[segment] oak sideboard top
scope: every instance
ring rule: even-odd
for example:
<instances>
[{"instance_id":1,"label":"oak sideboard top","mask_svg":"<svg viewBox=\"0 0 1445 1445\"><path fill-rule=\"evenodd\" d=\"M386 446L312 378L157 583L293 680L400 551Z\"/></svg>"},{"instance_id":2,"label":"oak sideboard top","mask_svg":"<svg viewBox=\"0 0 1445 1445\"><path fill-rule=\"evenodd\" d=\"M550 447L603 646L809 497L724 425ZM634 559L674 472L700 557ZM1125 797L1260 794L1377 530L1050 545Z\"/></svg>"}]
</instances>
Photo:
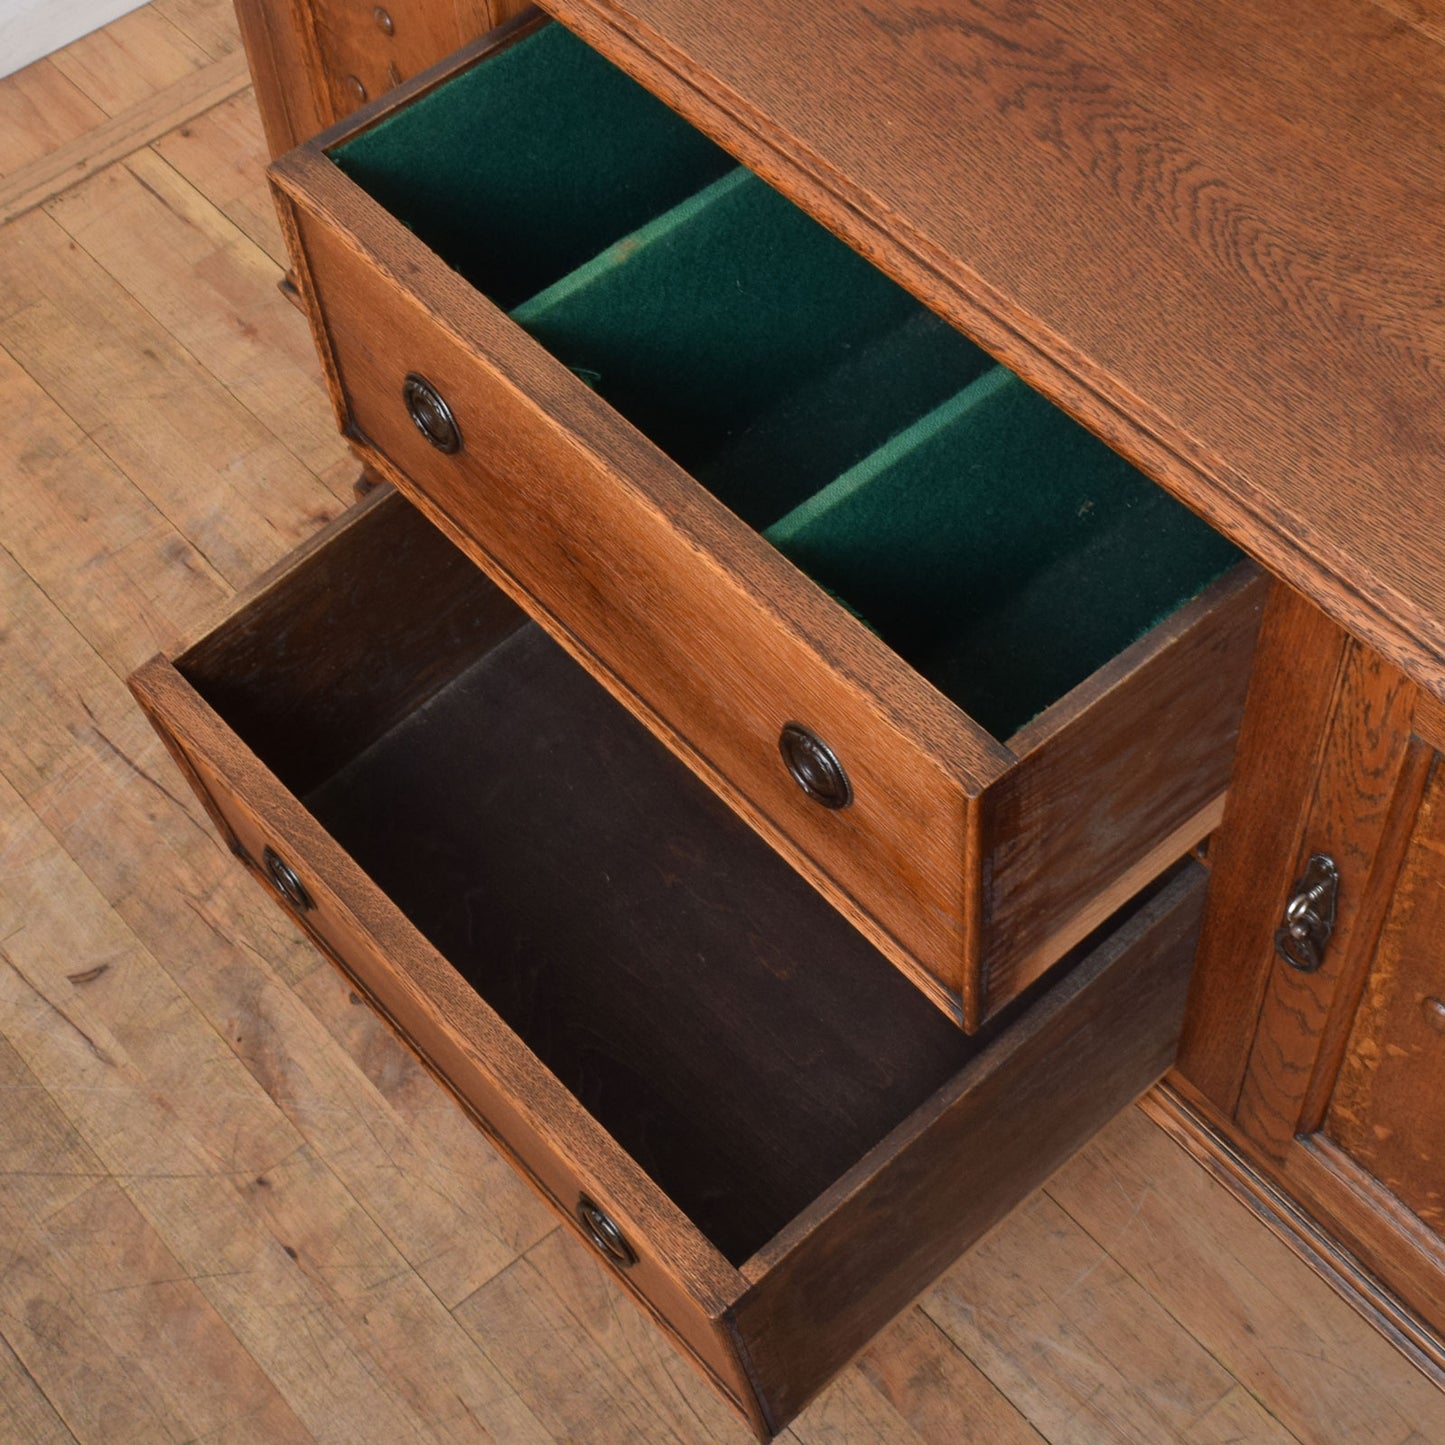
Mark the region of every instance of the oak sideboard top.
<instances>
[{"instance_id":1,"label":"oak sideboard top","mask_svg":"<svg viewBox=\"0 0 1445 1445\"><path fill-rule=\"evenodd\" d=\"M833 0L825 5L778 6L771 0L545 0L547 8L1156 477L1269 567L1435 692L1445 691L1445 7L1436 0L1118 0L1037 5L1014 0Z\"/></svg>"}]
</instances>

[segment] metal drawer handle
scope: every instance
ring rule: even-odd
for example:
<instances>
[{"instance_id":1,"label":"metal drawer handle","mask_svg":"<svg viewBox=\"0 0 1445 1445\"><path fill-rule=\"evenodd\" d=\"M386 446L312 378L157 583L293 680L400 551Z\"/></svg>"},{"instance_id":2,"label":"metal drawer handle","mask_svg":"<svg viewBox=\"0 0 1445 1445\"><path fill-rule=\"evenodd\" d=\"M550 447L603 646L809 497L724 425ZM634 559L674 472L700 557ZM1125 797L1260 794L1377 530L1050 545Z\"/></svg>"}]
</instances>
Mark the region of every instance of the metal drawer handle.
<instances>
[{"instance_id":1,"label":"metal drawer handle","mask_svg":"<svg viewBox=\"0 0 1445 1445\"><path fill-rule=\"evenodd\" d=\"M406 376L403 387L403 398L413 423L430 444L444 453L456 453L461 447L461 434L450 408L436 388L424 377L413 371Z\"/></svg>"},{"instance_id":2,"label":"metal drawer handle","mask_svg":"<svg viewBox=\"0 0 1445 1445\"><path fill-rule=\"evenodd\" d=\"M263 852L263 865L273 885L284 900L302 912L310 911L315 907L312 898L293 868L268 845Z\"/></svg>"},{"instance_id":3,"label":"metal drawer handle","mask_svg":"<svg viewBox=\"0 0 1445 1445\"><path fill-rule=\"evenodd\" d=\"M1316 854L1311 857L1286 906L1283 922L1275 932L1275 950L1286 963L1301 972L1314 972L1320 968L1335 925L1339 880L1337 865L1328 855Z\"/></svg>"},{"instance_id":4,"label":"metal drawer handle","mask_svg":"<svg viewBox=\"0 0 1445 1445\"><path fill-rule=\"evenodd\" d=\"M788 722L782 729L779 741L780 754L792 777L807 796L826 808L839 809L849 806L853 797L851 784L844 768L830 747L811 730L796 722Z\"/></svg>"},{"instance_id":5,"label":"metal drawer handle","mask_svg":"<svg viewBox=\"0 0 1445 1445\"><path fill-rule=\"evenodd\" d=\"M614 1221L586 1195L582 1195L576 1207L576 1215L588 1237L597 1249L611 1262L624 1269L637 1263L636 1254Z\"/></svg>"}]
</instances>

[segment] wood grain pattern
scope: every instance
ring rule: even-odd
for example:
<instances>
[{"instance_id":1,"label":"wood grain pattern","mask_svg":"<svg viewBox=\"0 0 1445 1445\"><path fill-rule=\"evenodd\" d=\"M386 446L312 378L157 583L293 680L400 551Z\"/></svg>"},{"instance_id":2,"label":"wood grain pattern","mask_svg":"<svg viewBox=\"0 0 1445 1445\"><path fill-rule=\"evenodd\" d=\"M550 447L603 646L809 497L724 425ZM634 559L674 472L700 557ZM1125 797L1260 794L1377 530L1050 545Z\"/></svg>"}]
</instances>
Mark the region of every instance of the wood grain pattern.
<instances>
[{"instance_id":1,"label":"wood grain pattern","mask_svg":"<svg viewBox=\"0 0 1445 1445\"><path fill-rule=\"evenodd\" d=\"M231 394L215 382L179 342L45 214L33 212L0 230L0 338L10 353L172 523L191 530L210 567L234 585L268 565L340 509L337 497ZM220 489L211 497L197 491L197 476L211 475ZM282 507L296 520L278 530L267 519ZM349 494L349 475L337 490Z\"/></svg>"},{"instance_id":2,"label":"wood grain pattern","mask_svg":"<svg viewBox=\"0 0 1445 1445\"><path fill-rule=\"evenodd\" d=\"M384 474L446 521L476 559L550 615L561 639L701 772L721 782L759 828L923 984L931 982L941 1004L954 1009L974 882L965 878L967 790L1000 768L1007 754L693 482L409 235L408 287L390 282L374 249L342 228L301 211L305 268L344 382L348 423ZM790 719L800 719L838 747L853 784L855 806L834 812L819 808L797 788L778 757L778 731ZM403 376L418 368L451 398L468 445L454 458L441 459L417 432L400 400ZM397 226L318 155L288 157L310 199L351 207L395 242ZM625 631L614 626L619 607L633 620Z\"/></svg>"},{"instance_id":3,"label":"wood grain pattern","mask_svg":"<svg viewBox=\"0 0 1445 1445\"><path fill-rule=\"evenodd\" d=\"M1424 1378L1438 1386L1445 1383L1445 1344L1414 1312L1276 1181L1261 1155L1251 1152L1247 1141L1177 1074L1169 1076L1140 1101L1140 1110L1233 1197L1285 1247L1321 1279L1345 1305L1412 1362ZM1317 1358L1328 1358L1327 1349Z\"/></svg>"},{"instance_id":4,"label":"wood grain pattern","mask_svg":"<svg viewBox=\"0 0 1445 1445\"><path fill-rule=\"evenodd\" d=\"M353 0L310 0L309 6L334 119L348 115L367 100L376 98L463 45L466 41L495 27L506 16L494 16L494 0L454 0L442 5L433 0L390 0L383 8L388 21L379 25L374 6Z\"/></svg>"},{"instance_id":5,"label":"wood grain pattern","mask_svg":"<svg viewBox=\"0 0 1445 1445\"><path fill-rule=\"evenodd\" d=\"M552 1218L431 1078L231 861L116 678L216 608L228 586L200 555L238 469L263 504L236 517L263 558L312 529L310 501L263 488L245 433L227 430L189 480L194 502L177 527L155 508L150 454L131 439L151 413L127 406L91 411L85 391L69 396L84 426L13 359L0 368L0 613L8 626L0 650L0 830L6 838L0 908L18 898L25 932L5 943L60 1014L0 968L0 1034L23 1063L0 1069L0 1213L29 1215L71 1175L77 1191L113 1179L176 1260L157 1296L178 1298L187 1275L302 1425L289 1434L276 1410L256 1417L262 1439L393 1445L395 1441L706 1440L729 1414L576 1244L532 1254ZM1010 1341L999 1328L1013 1279L1030 1272L1066 1307L1110 1267L1102 1250L1092 1276L1037 1274L1038 1234L1016 1213L953 1272L951 1335L914 1309L798 1419L810 1442L1009 1440L1008 1412L1042 1430L1072 1398L1063 1369L1094 1335L1127 1341L1137 1312L1124 1291L1098 1292L1084 1327L1070 1308L1037 1311ZM1302 1373L1288 1393L1278 1373L1250 1374L1247 1388L1277 1417L1318 1381L1394 1400L1399 1439L1441 1436L1414 1367L1341 1304L1337 1327L1304 1356L1292 1331L1318 1328L1319 1297L1287 1277L1266 1303L1229 1285L1238 1275L1271 1277L1271 1237L1235 1200L1214 1190L1148 1216L1148 1236L1112 1240L1126 1260L1135 1245L1186 1259L1202 1238L1219 1243L1194 1283L1200 1315L1219 1324L1198 1346L1227 1362L1256 1351ZM129 1417L103 1408L174 1365L144 1326L102 1338L47 1257L42 1235L6 1232L0 1271L0 1439L116 1441ZM254 158L265 152L249 93L155 143L168 162L255 241L271 210ZM142 1439L184 1439L229 1396L235 1432L260 1397L232 1373L152 1396ZM0 80L7 148L73 139L85 122L49 90L6 108L37 68ZM1073 1432L1158 1394L1157 1349L1124 1345ZM67 1268L84 1271L88 1295L148 1298L118 1250L72 1233ZM1105 1159L1161 1187L1161 1161L1134 1133L1110 1131ZM155 346L119 309L99 309L89 334L100 349ZM59 238L51 291L89 285L90 262ZM273 279L259 276L234 298L238 321L268 315ZM1168 1294L1149 1319L1181 1358L1190 1339ZM90 1054L72 1019L119 1060L119 1037L134 1065L122 1075ZM181 17L206 5L160 0L164 14L202 44ZM53 968L33 974L20 953L48 942ZM118 949L107 914L143 940L143 951ZM294 1195L287 1210L270 1209L259 1176ZM1311 1438L1321 1445L1356 1445L1325 1419ZM16 847L32 826L29 799L52 842ZM221 383L200 371L186 403ZM265 1172L296 1150L308 1167ZM382 1330L378 1309L397 1310L403 1328ZM979 1402L985 1389L1009 1403L990 1413ZM130 461L135 475L108 459L98 442ZM125 242L143 252L152 238L138 230ZM465 1334L439 1328L445 1307ZM294 1132L263 1127L267 1112Z\"/></svg>"},{"instance_id":6,"label":"wood grain pattern","mask_svg":"<svg viewBox=\"0 0 1445 1445\"><path fill-rule=\"evenodd\" d=\"M1441 1098L1445 1004L1440 998L1439 954L1445 934L1445 888L1442 884L1442 793L1445 781L1437 765L1424 791L1401 869L1394 883L1392 899L1321 1127L1341 1149L1389 1189L1436 1233L1445 1236L1445 1179L1440 1168L1445 1149L1436 1101Z\"/></svg>"},{"instance_id":7,"label":"wood grain pattern","mask_svg":"<svg viewBox=\"0 0 1445 1445\"><path fill-rule=\"evenodd\" d=\"M1381 1338L1362 1348L1355 1372L1321 1370L1316 1362L1355 1327L1349 1306L1308 1273L1284 1245L1275 1240L1242 1270L1228 1263L1235 1230L1247 1227L1243 1216L1211 1214L1207 1201L1219 1188L1209 1176L1179 1160L1177 1147L1135 1110L1112 1122L1088 1157L1071 1162L1050 1182L1048 1194L1189 1330L1234 1377L1250 1382L1269 1403L1275 1426L1305 1440L1339 1433L1349 1439L1386 1441L1408 1437L1411 1419L1427 1436L1434 1421L1445 1428L1445 1402L1423 1377L1380 1389L1377 1384L1394 1348ZM1168 1217L1198 1220L1187 1246L1161 1245L1163 1222ZM1236 1336L1230 1324L1233 1310L1247 1310L1262 1327L1255 1336ZM1203 1284L1220 1276L1229 1287L1217 1294ZM1256 1425L1260 1438L1270 1438L1262 1422ZM1253 1442L1257 1433L1247 1430L1241 1438Z\"/></svg>"},{"instance_id":8,"label":"wood grain pattern","mask_svg":"<svg viewBox=\"0 0 1445 1445\"><path fill-rule=\"evenodd\" d=\"M197 69L186 71L174 84L140 99L133 107L121 111L104 125L83 131L76 139L43 153L26 166L10 172L0 184L0 225L39 207L70 186L103 170L106 166L145 147L201 111L221 103L247 89L249 79L241 56L224 56Z\"/></svg>"},{"instance_id":9,"label":"wood grain pattern","mask_svg":"<svg viewBox=\"0 0 1445 1445\"><path fill-rule=\"evenodd\" d=\"M7 139L5 160L0 161L0 175L8 177L67 143L83 137L105 119L104 112L67 78L48 58L6 76L0 90L0 123Z\"/></svg>"},{"instance_id":10,"label":"wood grain pattern","mask_svg":"<svg viewBox=\"0 0 1445 1445\"><path fill-rule=\"evenodd\" d=\"M1396 1296L1428 1321L1445 1320L1445 1244L1433 1226L1431 1166L1407 1141L1427 1138L1432 1095L1428 1068L1393 1067L1430 1026L1419 1012L1429 993L1403 981L1400 944L1419 920L1420 938L1433 938L1430 823L1422 811L1438 756L1417 731L1438 735L1439 706L1371 650L1346 639L1298 598L1281 593L1273 600L1260 649L1261 680L1251 692L1231 799L1219 845L1195 995L1206 1007L1191 1018L1176 1083L1209 1103L1256 1168L1287 1192ZM1301 973L1274 957L1271 935L1280 915L1260 906L1266 879L1282 904L1311 851L1328 852L1340 864L1341 888L1336 929L1318 972ZM1381 1069L1393 1077L1388 1119L1370 1100L1371 1079ZM1390 1187L1399 1187L1431 1217L1422 1217ZM1388 1015L1394 1037L1386 1040L1380 1025Z\"/></svg>"},{"instance_id":11,"label":"wood grain pattern","mask_svg":"<svg viewBox=\"0 0 1445 1445\"><path fill-rule=\"evenodd\" d=\"M893 1003L848 1004L852 960L838 950L807 986L800 957L792 987L770 1012L784 1037L775 1041L755 1017L732 1018L724 987L697 968L720 1047L760 1047L764 1075L778 1049L806 1053L822 1088L788 1087L803 1132L781 1152L795 1176L819 1153L818 1197L737 1273L711 1241L728 1239L724 1214L702 1234L649 1176L669 1175L686 1191L677 1142L646 1171L611 1140L503 1020L431 946L177 671L156 661L133 678L133 688L233 850L264 880L263 854L273 848L300 873L311 907L291 907L295 918L567 1220L580 1193L596 1199L618 1222L639 1257L619 1278L757 1427L779 1428L934 1274L1165 1067L1174 1047L1203 879L1197 867L1178 878L980 1055L871 955L875 985L903 991ZM232 618L180 659L178 666L213 697L285 699L226 706L288 776L321 781L401 709L421 706L447 673L506 638L516 625L485 600L490 590L461 557L426 559L451 548L393 493L380 493L242 600ZM631 1054L625 1067L639 1079L659 1070L713 1152L735 1131L711 1077L728 1072L743 1091L753 1064L721 1062L690 1095L684 1063L644 1007L641 1033L601 995L590 1004L587 1055L578 1062L557 1046L559 1009L534 1022L548 1061L595 1094L594 1110L608 1107L595 1082L603 1060L591 1032ZM394 596L399 568L416 592L380 635L366 634L367 672L348 683L357 663L311 677L308 670L353 612L374 613L376 595ZM760 1099L747 1129L762 1182L767 1183L769 1136L782 1125L783 1102ZM963 1210L939 1181L969 1151L989 1159ZM885 1251L855 1247L856 1231L904 1211L916 1226ZM904 1093L876 1082L853 1098L854 1075L867 1075L866 1049L881 1049ZM340 751L324 767L320 736L286 727L315 712ZM689 980L671 967L659 981L623 980L654 1001ZM610 1127L648 1159L647 1135L619 1116ZM844 1127L858 1135L841 1160L818 1151ZM567 712L604 742L607 728L576 703ZM686 1013L682 999L656 1004L676 1022ZM622 766L621 741L603 748L613 770ZM647 898L632 911L645 923L657 910ZM764 886L737 883L761 908ZM743 853L736 860L718 865L743 877ZM779 862L759 846L758 858L776 871ZM773 1221L741 1253L779 1228Z\"/></svg>"},{"instance_id":12,"label":"wood grain pattern","mask_svg":"<svg viewBox=\"0 0 1445 1445\"><path fill-rule=\"evenodd\" d=\"M528 0L390 0L384 7L358 0L236 0L236 7L270 153L277 157L483 34L528 8Z\"/></svg>"},{"instance_id":13,"label":"wood grain pattern","mask_svg":"<svg viewBox=\"0 0 1445 1445\"><path fill-rule=\"evenodd\" d=\"M856 1367L890 1403L894 1410L925 1440L977 1438L998 1445L1039 1445L1043 1438L1014 1405L961 1350L940 1354L937 1347L947 1336L922 1310L915 1308L898 1319L860 1358ZM807 1412L799 1427L807 1440L816 1407Z\"/></svg>"},{"instance_id":14,"label":"wood grain pattern","mask_svg":"<svg viewBox=\"0 0 1445 1445\"><path fill-rule=\"evenodd\" d=\"M51 62L112 117L161 92L203 66L211 59L206 50L169 22L162 12L143 6L120 17L111 24L89 32L53 54Z\"/></svg>"},{"instance_id":15,"label":"wood grain pattern","mask_svg":"<svg viewBox=\"0 0 1445 1445\"><path fill-rule=\"evenodd\" d=\"M996 1235L988 1237L920 1301L920 1308L994 1377L1008 1381L1009 1392L1047 1440L1077 1445L1095 1441L1130 1442L1179 1441L1230 1393L1230 1377L1193 1336L1175 1329L1168 1312L1045 1188L1025 1203ZM1024 1251L1016 1267L999 1271L999 1248L1016 1238ZM1068 1339L1068 1348L1052 1347L1055 1338Z\"/></svg>"},{"instance_id":16,"label":"wood grain pattern","mask_svg":"<svg viewBox=\"0 0 1445 1445\"><path fill-rule=\"evenodd\" d=\"M276 274L276 262L219 213L213 204L159 157L146 149L47 204L47 214L236 398L247 411L333 490L341 494L354 475L355 463L330 424L308 336L278 293L264 311L257 305L244 326L237 323L237 299L267 294ZM155 238L155 249L139 254L124 239L142 230Z\"/></svg>"},{"instance_id":17,"label":"wood grain pattern","mask_svg":"<svg viewBox=\"0 0 1445 1445\"><path fill-rule=\"evenodd\" d=\"M305 0L235 0L236 17L270 155L278 156L325 127L333 118L324 73L317 59L315 37Z\"/></svg>"},{"instance_id":18,"label":"wood grain pattern","mask_svg":"<svg viewBox=\"0 0 1445 1445\"><path fill-rule=\"evenodd\" d=\"M236 96L189 120L156 141L152 149L176 171L281 268L286 264L285 246L270 196L259 183L268 155L252 93Z\"/></svg>"},{"instance_id":19,"label":"wood grain pattern","mask_svg":"<svg viewBox=\"0 0 1445 1445\"><path fill-rule=\"evenodd\" d=\"M1429 687L1445 686L1445 572L1438 563L1445 497L1438 485L1445 316L1426 261L1445 222L1440 151L1430 140L1445 124L1439 42L1360 0L1253 1L1211 21L1185 0L1104 8L1075 4L1046 13L959 0L924 7L852 1L799 15L759 3L703 11L684 0L550 0L550 10L1190 504L1268 566ZM866 94L870 126L857 126L857 97Z\"/></svg>"},{"instance_id":20,"label":"wood grain pattern","mask_svg":"<svg viewBox=\"0 0 1445 1445\"><path fill-rule=\"evenodd\" d=\"M985 1015L1047 969L1063 947L1071 946L1219 824L1267 583L1247 565L1206 591L1008 741L1019 762L984 798L988 880L984 902ZM1140 758L1139 738L1148 738L1147 758Z\"/></svg>"}]
</instances>

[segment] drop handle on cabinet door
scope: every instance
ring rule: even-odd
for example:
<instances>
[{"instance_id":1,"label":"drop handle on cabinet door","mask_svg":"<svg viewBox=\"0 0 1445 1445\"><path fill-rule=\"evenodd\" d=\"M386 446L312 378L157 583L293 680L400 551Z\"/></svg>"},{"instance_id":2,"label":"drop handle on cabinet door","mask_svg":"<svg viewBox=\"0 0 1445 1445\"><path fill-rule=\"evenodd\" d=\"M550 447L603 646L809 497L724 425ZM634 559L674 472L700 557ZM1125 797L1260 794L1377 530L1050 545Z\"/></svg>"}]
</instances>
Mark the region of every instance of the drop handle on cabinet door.
<instances>
[{"instance_id":1,"label":"drop handle on cabinet door","mask_svg":"<svg viewBox=\"0 0 1445 1445\"><path fill-rule=\"evenodd\" d=\"M432 446L444 453L451 454L460 450L462 443L460 430L446 401L434 385L418 372L409 372L403 382L403 400L413 424Z\"/></svg>"},{"instance_id":2,"label":"drop handle on cabinet door","mask_svg":"<svg viewBox=\"0 0 1445 1445\"><path fill-rule=\"evenodd\" d=\"M1291 966L1302 972L1315 972L1321 967L1325 951L1334 930L1339 886L1338 869L1333 859L1322 853L1311 856L1285 908L1284 920L1275 932L1275 948L1280 957Z\"/></svg>"},{"instance_id":3,"label":"drop handle on cabinet door","mask_svg":"<svg viewBox=\"0 0 1445 1445\"><path fill-rule=\"evenodd\" d=\"M850 805L853 797L851 783L845 770L832 749L814 732L797 722L789 722L782 728L779 740L779 751L792 778L810 799L829 809L840 809Z\"/></svg>"},{"instance_id":4,"label":"drop handle on cabinet door","mask_svg":"<svg viewBox=\"0 0 1445 1445\"><path fill-rule=\"evenodd\" d=\"M615 1222L593 1201L585 1194L579 1198L575 1213L590 1241L611 1263L626 1269L637 1262L637 1256Z\"/></svg>"}]
</instances>

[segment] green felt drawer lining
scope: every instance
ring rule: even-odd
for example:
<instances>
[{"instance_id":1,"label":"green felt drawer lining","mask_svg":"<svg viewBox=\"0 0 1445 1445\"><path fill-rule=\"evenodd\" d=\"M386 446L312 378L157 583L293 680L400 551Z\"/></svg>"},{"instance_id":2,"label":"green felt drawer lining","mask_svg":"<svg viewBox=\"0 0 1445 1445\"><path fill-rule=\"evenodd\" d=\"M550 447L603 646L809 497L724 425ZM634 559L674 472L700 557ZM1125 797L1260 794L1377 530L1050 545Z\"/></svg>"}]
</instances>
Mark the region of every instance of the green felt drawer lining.
<instances>
[{"instance_id":1,"label":"green felt drawer lining","mask_svg":"<svg viewBox=\"0 0 1445 1445\"><path fill-rule=\"evenodd\" d=\"M337 149L337 163L528 331L995 736L1004 739L1213 581L1238 558L1231 546L1097 440L927 311L914 298L555 24L451 80Z\"/></svg>"}]
</instances>

